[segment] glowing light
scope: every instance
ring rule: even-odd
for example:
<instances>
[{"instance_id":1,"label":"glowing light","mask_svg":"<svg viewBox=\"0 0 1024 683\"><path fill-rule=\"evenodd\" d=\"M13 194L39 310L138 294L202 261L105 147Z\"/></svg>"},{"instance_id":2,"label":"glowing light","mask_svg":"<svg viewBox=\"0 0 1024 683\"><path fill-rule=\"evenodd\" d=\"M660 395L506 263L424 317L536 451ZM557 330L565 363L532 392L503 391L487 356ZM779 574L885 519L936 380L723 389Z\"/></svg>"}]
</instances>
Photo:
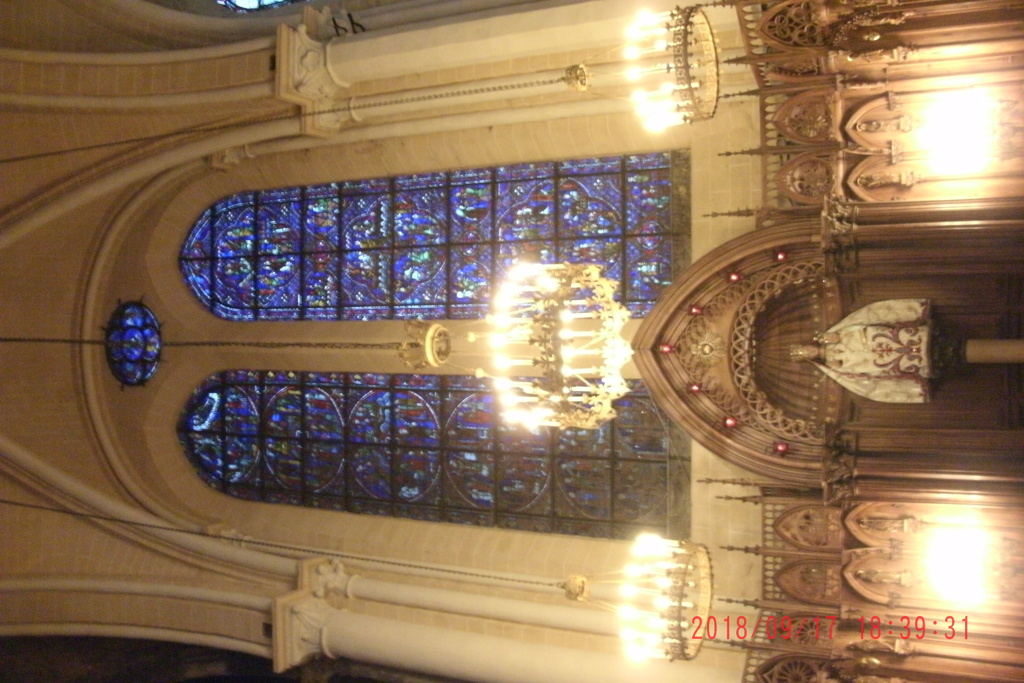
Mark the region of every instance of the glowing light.
<instances>
[{"instance_id":1,"label":"glowing light","mask_svg":"<svg viewBox=\"0 0 1024 683\"><path fill-rule=\"evenodd\" d=\"M708 119L715 113L718 97L718 60L714 34L704 12L697 7L677 8L673 11L655 15L649 12L641 12L626 32L627 44L623 52L626 60L648 59L662 63L656 66L630 68L626 73L628 80L635 81L651 77L649 83L657 89L636 92L633 97L636 112L646 130L654 133L694 120Z\"/></svg>"},{"instance_id":2,"label":"glowing light","mask_svg":"<svg viewBox=\"0 0 1024 683\"><path fill-rule=\"evenodd\" d=\"M991 558L991 536L981 528L967 525L953 527L937 526L929 530L930 537L927 548L926 560L923 564L927 569L930 586L935 593L965 606L977 605L985 601L989 582L987 566Z\"/></svg>"},{"instance_id":3,"label":"glowing light","mask_svg":"<svg viewBox=\"0 0 1024 683\"><path fill-rule=\"evenodd\" d=\"M996 124L998 103L990 93L982 89L941 92L932 99L929 107L922 115L921 123L916 136L920 145L929 151L927 159L928 172L938 175L973 175L984 171L996 156L997 128Z\"/></svg>"},{"instance_id":4,"label":"glowing light","mask_svg":"<svg viewBox=\"0 0 1024 683\"><path fill-rule=\"evenodd\" d=\"M709 561L705 547L663 538L654 532L637 535L631 551L637 561L623 569L627 579L620 587L620 594L630 603L619 608L620 636L626 655L634 659L691 659L696 653L701 641L690 638L689 629L692 618L706 619L710 604Z\"/></svg>"},{"instance_id":5,"label":"glowing light","mask_svg":"<svg viewBox=\"0 0 1024 683\"><path fill-rule=\"evenodd\" d=\"M633 605L620 605L617 610L620 618L626 621L635 621L640 619L643 612Z\"/></svg>"}]
</instances>

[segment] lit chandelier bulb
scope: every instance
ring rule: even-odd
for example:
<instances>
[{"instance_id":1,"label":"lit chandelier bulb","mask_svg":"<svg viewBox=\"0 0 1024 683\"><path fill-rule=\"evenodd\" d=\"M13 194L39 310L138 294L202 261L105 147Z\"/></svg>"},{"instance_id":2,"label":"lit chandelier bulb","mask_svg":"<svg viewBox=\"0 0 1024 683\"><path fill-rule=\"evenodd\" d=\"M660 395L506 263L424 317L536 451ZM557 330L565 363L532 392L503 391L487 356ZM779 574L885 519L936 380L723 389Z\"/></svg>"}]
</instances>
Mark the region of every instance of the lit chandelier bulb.
<instances>
[{"instance_id":1,"label":"lit chandelier bulb","mask_svg":"<svg viewBox=\"0 0 1024 683\"><path fill-rule=\"evenodd\" d=\"M557 290L559 286L558 280L550 276L541 276L536 279L536 285L539 291L546 292L553 292Z\"/></svg>"},{"instance_id":2,"label":"lit chandelier bulb","mask_svg":"<svg viewBox=\"0 0 1024 683\"><path fill-rule=\"evenodd\" d=\"M672 602L670 598L666 596L658 596L654 598L653 603L654 607L659 610L663 610L667 609L672 606Z\"/></svg>"},{"instance_id":3,"label":"lit chandelier bulb","mask_svg":"<svg viewBox=\"0 0 1024 683\"><path fill-rule=\"evenodd\" d=\"M618 607L618 614L621 619L628 621L634 621L639 620L643 612L633 605L622 605Z\"/></svg>"},{"instance_id":4,"label":"lit chandelier bulb","mask_svg":"<svg viewBox=\"0 0 1024 683\"><path fill-rule=\"evenodd\" d=\"M631 563L624 568L624 572L628 578L638 578L644 575L646 570L643 566L635 563Z\"/></svg>"}]
</instances>

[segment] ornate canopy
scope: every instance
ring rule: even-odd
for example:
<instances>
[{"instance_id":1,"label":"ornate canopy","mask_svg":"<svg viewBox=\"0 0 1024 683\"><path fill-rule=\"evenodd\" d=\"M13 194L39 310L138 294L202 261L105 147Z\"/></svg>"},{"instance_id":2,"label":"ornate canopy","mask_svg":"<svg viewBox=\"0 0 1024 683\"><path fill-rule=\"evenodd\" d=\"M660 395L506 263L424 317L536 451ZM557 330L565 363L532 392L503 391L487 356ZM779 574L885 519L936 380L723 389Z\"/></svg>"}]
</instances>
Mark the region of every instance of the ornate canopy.
<instances>
[{"instance_id":1,"label":"ornate canopy","mask_svg":"<svg viewBox=\"0 0 1024 683\"><path fill-rule=\"evenodd\" d=\"M696 439L717 454L744 467L795 484L819 483L831 426L836 421L843 392L808 364L793 361L788 353L790 345L806 343L841 317L837 289L828 272L818 238L821 222L811 220L766 228L737 238L702 258L665 292L641 326L634 340L635 359L646 384L661 407Z\"/></svg>"}]
</instances>

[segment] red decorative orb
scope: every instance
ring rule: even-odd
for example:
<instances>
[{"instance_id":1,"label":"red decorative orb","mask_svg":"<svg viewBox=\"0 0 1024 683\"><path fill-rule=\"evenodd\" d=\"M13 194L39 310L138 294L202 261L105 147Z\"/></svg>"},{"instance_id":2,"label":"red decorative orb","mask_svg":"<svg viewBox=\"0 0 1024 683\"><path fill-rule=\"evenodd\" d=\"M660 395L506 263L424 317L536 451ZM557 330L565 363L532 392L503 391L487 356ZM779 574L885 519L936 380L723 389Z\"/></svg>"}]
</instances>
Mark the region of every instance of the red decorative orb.
<instances>
[{"instance_id":1,"label":"red decorative orb","mask_svg":"<svg viewBox=\"0 0 1024 683\"><path fill-rule=\"evenodd\" d=\"M790 447L788 443L784 442L776 442L773 446L773 451L778 454L784 454L788 452Z\"/></svg>"},{"instance_id":2,"label":"red decorative orb","mask_svg":"<svg viewBox=\"0 0 1024 683\"><path fill-rule=\"evenodd\" d=\"M779 262L785 261L788 257L788 252L781 250L777 250L774 255L775 260Z\"/></svg>"},{"instance_id":3,"label":"red decorative orb","mask_svg":"<svg viewBox=\"0 0 1024 683\"><path fill-rule=\"evenodd\" d=\"M742 273L737 272L733 272L728 275L728 280L733 283L736 283L743 279Z\"/></svg>"},{"instance_id":4,"label":"red decorative orb","mask_svg":"<svg viewBox=\"0 0 1024 683\"><path fill-rule=\"evenodd\" d=\"M689 392L696 394L702 392L702 385L698 383L692 383L688 386Z\"/></svg>"},{"instance_id":5,"label":"red decorative orb","mask_svg":"<svg viewBox=\"0 0 1024 683\"><path fill-rule=\"evenodd\" d=\"M668 354L673 353L676 349L675 345L665 343L660 345L659 349L662 354Z\"/></svg>"},{"instance_id":6,"label":"red decorative orb","mask_svg":"<svg viewBox=\"0 0 1024 683\"><path fill-rule=\"evenodd\" d=\"M734 428L739 425L739 421L736 417L729 416L724 419L723 423L726 428Z\"/></svg>"},{"instance_id":7,"label":"red decorative orb","mask_svg":"<svg viewBox=\"0 0 1024 683\"><path fill-rule=\"evenodd\" d=\"M698 305L691 305L689 308L689 313L692 315L701 315L703 312L703 308Z\"/></svg>"}]
</instances>

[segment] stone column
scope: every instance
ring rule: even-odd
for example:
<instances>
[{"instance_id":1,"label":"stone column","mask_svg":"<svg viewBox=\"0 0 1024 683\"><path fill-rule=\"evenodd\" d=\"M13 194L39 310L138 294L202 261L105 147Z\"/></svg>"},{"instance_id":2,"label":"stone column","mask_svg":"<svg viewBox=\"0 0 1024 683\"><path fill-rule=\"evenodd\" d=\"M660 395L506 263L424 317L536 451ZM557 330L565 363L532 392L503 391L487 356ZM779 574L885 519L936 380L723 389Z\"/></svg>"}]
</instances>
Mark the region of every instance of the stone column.
<instances>
[{"instance_id":1,"label":"stone column","mask_svg":"<svg viewBox=\"0 0 1024 683\"><path fill-rule=\"evenodd\" d=\"M1024 340L1012 339L989 339L983 340L971 339L966 341L965 350L965 356L968 363L988 364L992 363L999 364L1011 363L1013 364L1024 363Z\"/></svg>"},{"instance_id":2,"label":"stone column","mask_svg":"<svg viewBox=\"0 0 1024 683\"><path fill-rule=\"evenodd\" d=\"M352 122L387 117L392 120L429 117L430 110L456 105L462 109L486 102L528 97L534 105L551 101L542 97L567 92L576 85L565 81L566 69L576 65L551 58L545 71L530 65L529 70L487 78L474 77L489 65L532 59L539 64L556 51L560 55L572 50L600 52L619 45L634 8L630 4L611 0L592 0L588 2L545 3L544 9L518 10L514 7L469 15L461 19L417 25L401 31L376 31L336 38L321 34L321 29L305 24L294 27L282 24L277 31L275 95L302 108L302 133L318 137L331 137ZM404 84L387 86L387 80L443 72L438 86L410 88ZM371 95L354 100L351 94L379 81L386 84ZM604 85L619 86L623 76L603 75Z\"/></svg>"},{"instance_id":3,"label":"stone column","mask_svg":"<svg viewBox=\"0 0 1024 683\"><path fill-rule=\"evenodd\" d=\"M608 683L637 680L653 683L667 683L685 679L713 683L732 683L740 672L664 660L635 663L616 653L599 650L583 650L436 626L429 626L340 609L328 602L331 594L411 606L437 613L462 614L496 625L526 623L551 629L551 634L588 627L579 617L566 618L562 613L566 608L547 609L553 605L523 602L482 594L432 589L416 597L417 586L402 584L389 589L385 582L347 576L339 563L320 559L304 562L300 568L299 589L274 600L274 670L285 671L315 656L340 657L431 674L485 682L520 683L524 681ZM594 633L609 632L608 620L595 611ZM551 612L534 620L530 612Z\"/></svg>"}]
</instances>

